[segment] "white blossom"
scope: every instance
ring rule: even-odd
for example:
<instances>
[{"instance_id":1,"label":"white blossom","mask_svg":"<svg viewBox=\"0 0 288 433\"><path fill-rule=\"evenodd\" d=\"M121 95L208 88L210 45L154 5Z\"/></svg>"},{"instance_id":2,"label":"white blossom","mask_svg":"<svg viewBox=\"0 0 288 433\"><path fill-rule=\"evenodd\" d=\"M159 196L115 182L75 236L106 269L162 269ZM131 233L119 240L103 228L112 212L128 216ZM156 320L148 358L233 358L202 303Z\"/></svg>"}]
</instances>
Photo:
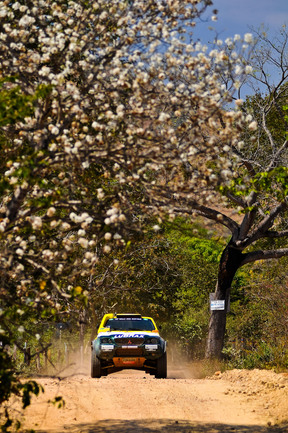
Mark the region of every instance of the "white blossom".
<instances>
[{"instance_id":1,"label":"white blossom","mask_svg":"<svg viewBox=\"0 0 288 433\"><path fill-rule=\"evenodd\" d=\"M231 170L225 169L221 171L221 175L224 179L228 179L231 178L232 174Z\"/></svg>"},{"instance_id":2,"label":"white blossom","mask_svg":"<svg viewBox=\"0 0 288 433\"><path fill-rule=\"evenodd\" d=\"M248 74L252 74L253 70L252 66L248 65L245 67L245 73Z\"/></svg>"},{"instance_id":3,"label":"white blossom","mask_svg":"<svg viewBox=\"0 0 288 433\"><path fill-rule=\"evenodd\" d=\"M85 161L82 163L82 167L85 169L89 168L90 164L89 161Z\"/></svg>"},{"instance_id":4,"label":"white blossom","mask_svg":"<svg viewBox=\"0 0 288 433\"><path fill-rule=\"evenodd\" d=\"M258 126L256 121L252 121L249 125L248 128L252 131L253 131L257 130Z\"/></svg>"},{"instance_id":5,"label":"white blossom","mask_svg":"<svg viewBox=\"0 0 288 433\"><path fill-rule=\"evenodd\" d=\"M59 128L55 126L53 126L51 130L51 133L54 135L58 135L59 133Z\"/></svg>"},{"instance_id":6,"label":"white blossom","mask_svg":"<svg viewBox=\"0 0 288 433\"><path fill-rule=\"evenodd\" d=\"M253 35L250 33L246 33L244 36L244 41L247 43L252 44L254 40Z\"/></svg>"},{"instance_id":7,"label":"white blossom","mask_svg":"<svg viewBox=\"0 0 288 433\"><path fill-rule=\"evenodd\" d=\"M24 313L24 311L22 309L18 308L17 311L17 315L18 313L21 317Z\"/></svg>"},{"instance_id":8,"label":"white blossom","mask_svg":"<svg viewBox=\"0 0 288 433\"><path fill-rule=\"evenodd\" d=\"M71 225L69 223L63 222L61 225L61 229L64 231L70 230L71 229Z\"/></svg>"},{"instance_id":9,"label":"white blossom","mask_svg":"<svg viewBox=\"0 0 288 433\"><path fill-rule=\"evenodd\" d=\"M19 183L18 182L18 178L14 176L13 176L9 179L9 183L12 185Z\"/></svg>"},{"instance_id":10,"label":"white blossom","mask_svg":"<svg viewBox=\"0 0 288 433\"><path fill-rule=\"evenodd\" d=\"M238 106L242 106L244 102L243 99L238 99L236 100L235 101L235 105Z\"/></svg>"},{"instance_id":11,"label":"white blossom","mask_svg":"<svg viewBox=\"0 0 288 433\"><path fill-rule=\"evenodd\" d=\"M40 69L39 74L39 75L44 77L49 75L50 71L50 68L46 66L44 66Z\"/></svg>"},{"instance_id":12,"label":"white blossom","mask_svg":"<svg viewBox=\"0 0 288 433\"><path fill-rule=\"evenodd\" d=\"M85 254L85 258L88 260L90 260L94 257L93 253L89 252L86 252Z\"/></svg>"},{"instance_id":13,"label":"white blossom","mask_svg":"<svg viewBox=\"0 0 288 433\"><path fill-rule=\"evenodd\" d=\"M55 207L50 207L47 211L47 213L46 213L48 217L50 217L54 216L54 215L56 211Z\"/></svg>"},{"instance_id":14,"label":"white blossom","mask_svg":"<svg viewBox=\"0 0 288 433\"><path fill-rule=\"evenodd\" d=\"M157 232L161 230L161 227L159 225L155 225L152 227L155 232Z\"/></svg>"},{"instance_id":15,"label":"white blossom","mask_svg":"<svg viewBox=\"0 0 288 433\"><path fill-rule=\"evenodd\" d=\"M158 119L160 122L164 122L168 120L170 117L170 115L166 113L161 113Z\"/></svg>"},{"instance_id":16,"label":"white blossom","mask_svg":"<svg viewBox=\"0 0 288 433\"><path fill-rule=\"evenodd\" d=\"M104 253L108 254L109 253L111 252L111 247L109 245L105 245L103 248Z\"/></svg>"},{"instance_id":17,"label":"white blossom","mask_svg":"<svg viewBox=\"0 0 288 433\"><path fill-rule=\"evenodd\" d=\"M52 251L48 249L45 249L42 251L42 255L45 260L52 260L54 256L53 252Z\"/></svg>"},{"instance_id":18,"label":"white blossom","mask_svg":"<svg viewBox=\"0 0 288 433\"><path fill-rule=\"evenodd\" d=\"M236 75L238 75L242 74L243 70L241 66L240 65L236 65L235 71Z\"/></svg>"},{"instance_id":19,"label":"white blossom","mask_svg":"<svg viewBox=\"0 0 288 433\"><path fill-rule=\"evenodd\" d=\"M37 216L31 216L30 218L30 222L32 226L32 227L34 230L38 230L42 228L42 221L41 217Z\"/></svg>"},{"instance_id":20,"label":"white blossom","mask_svg":"<svg viewBox=\"0 0 288 433\"><path fill-rule=\"evenodd\" d=\"M85 249L88 248L89 243L87 239L82 237L78 239L78 243L79 243L81 247Z\"/></svg>"},{"instance_id":21,"label":"white blossom","mask_svg":"<svg viewBox=\"0 0 288 433\"><path fill-rule=\"evenodd\" d=\"M126 221L126 216L124 214L120 214L118 218L119 221L123 223L124 222Z\"/></svg>"},{"instance_id":22,"label":"white blossom","mask_svg":"<svg viewBox=\"0 0 288 433\"><path fill-rule=\"evenodd\" d=\"M118 213L118 209L115 207L110 208L106 213L108 217L109 216L114 215Z\"/></svg>"},{"instance_id":23,"label":"white blossom","mask_svg":"<svg viewBox=\"0 0 288 433\"><path fill-rule=\"evenodd\" d=\"M19 26L22 27L26 27L34 23L35 22L35 18L28 15L24 15L24 17L23 15L19 21Z\"/></svg>"}]
</instances>

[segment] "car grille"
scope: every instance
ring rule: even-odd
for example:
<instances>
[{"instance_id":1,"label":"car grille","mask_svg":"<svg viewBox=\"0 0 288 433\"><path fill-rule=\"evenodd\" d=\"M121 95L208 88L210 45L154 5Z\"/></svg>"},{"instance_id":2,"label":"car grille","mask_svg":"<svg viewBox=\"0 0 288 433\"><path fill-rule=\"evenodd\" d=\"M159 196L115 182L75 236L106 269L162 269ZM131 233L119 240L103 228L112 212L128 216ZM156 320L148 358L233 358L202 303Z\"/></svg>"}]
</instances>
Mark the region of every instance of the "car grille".
<instances>
[{"instance_id":1,"label":"car grille","mask_svg":"<svg viewBox=\"0 0 288 433\"><path fill-rule=\"evenodd\" d=\"M115 338L115 340L114 340L117 345L125 345L130 346L128 345L137 346L142 345L144 342L144 338L135 338L131 337L133 338Z\"/></svg>"},{"instance_id":2,"label":"car grille","mask_svg":"<svg viewBox=\"0 0 288 433\"><path fill-rule=\"evenodd\" d=\"M128 357L133 356L141 356L142 354L142 349L140 348L134 348L128 349L130 348L124 349L118 348L117 350L116 348L115 356L121 357L124 356Z\"/></svg>"}]
</instances>

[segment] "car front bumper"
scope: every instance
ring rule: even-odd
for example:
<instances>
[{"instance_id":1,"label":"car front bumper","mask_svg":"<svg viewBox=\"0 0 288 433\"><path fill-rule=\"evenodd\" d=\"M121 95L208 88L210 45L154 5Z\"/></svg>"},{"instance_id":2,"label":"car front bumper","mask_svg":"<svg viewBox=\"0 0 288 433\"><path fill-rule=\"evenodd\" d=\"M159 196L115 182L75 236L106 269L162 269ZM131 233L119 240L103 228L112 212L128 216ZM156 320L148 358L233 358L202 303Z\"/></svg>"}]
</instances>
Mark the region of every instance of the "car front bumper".
<instances>
[{"instance_id":1,"label":"car front bumper","mask_svg":"<svg viewBox=\"0 0 288 433\"><path fill-rule=\"evenodd\" d=\"M164 344L147 344L135 345L103 344L100 340L96 339L93 343L93 349L95 350L96 354L99 359L108 361L112 359L115 365L115 360L119 359L123 359L123 366L129 365L129 359L140 359L139 364L143 363L147 360L155 360L161 357L165 352L166 348ZM121 361L117 361L118 365ZM144 360L142 363L142 358Z\"/></svg>"}]
</instances>

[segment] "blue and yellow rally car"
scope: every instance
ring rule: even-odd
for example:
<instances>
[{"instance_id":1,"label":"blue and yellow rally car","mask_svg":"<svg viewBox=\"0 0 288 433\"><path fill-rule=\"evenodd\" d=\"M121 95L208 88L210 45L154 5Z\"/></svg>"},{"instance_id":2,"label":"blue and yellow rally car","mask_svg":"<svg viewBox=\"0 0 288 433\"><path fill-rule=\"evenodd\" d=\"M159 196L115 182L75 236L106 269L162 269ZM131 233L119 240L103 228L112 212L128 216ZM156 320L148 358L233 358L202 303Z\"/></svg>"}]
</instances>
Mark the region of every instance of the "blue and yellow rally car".
<instances>
[{"instance_id":1,"label":"blue and yellow rally car","mask_svg":"<svg viewBox=\"0 0 288 433\"><path fill-rule=\"evenodd\" d=\"M91 374L92 378L99 378L108 374L125 369L133 369L142 370L153 375L157 378L167 378L167 364L166 341L160 337L159 332L153 319L149 317L144 317L139 314L105 314L99 327L96 339L91 344Z\"/></svg>"}]
</instances>

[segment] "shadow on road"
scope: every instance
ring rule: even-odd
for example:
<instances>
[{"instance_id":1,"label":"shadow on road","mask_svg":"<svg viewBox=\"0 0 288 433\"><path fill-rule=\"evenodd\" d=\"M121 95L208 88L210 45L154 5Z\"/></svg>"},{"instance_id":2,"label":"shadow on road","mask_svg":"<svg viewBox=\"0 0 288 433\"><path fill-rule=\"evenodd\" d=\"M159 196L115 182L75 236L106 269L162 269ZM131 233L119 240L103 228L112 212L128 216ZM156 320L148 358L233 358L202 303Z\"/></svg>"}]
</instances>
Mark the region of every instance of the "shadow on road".
<instances>
[{"instance_id":1,"label":"shadow on road","mask_svg":"<svg viewBox=\"0 0 288 433\"><path fill-rule=\"evenodd\" d=\"M279 427L273 426L269 427L253 425L249 426L237 425L213 424L200 424L182 420L177 421L164 419L160 420L154 420L149 419L145 420L104 420L100 421L96 424L83 424L65 425L63 429L49 430L49 433L132 433L213 433L287 433L287 426ZM37 430L37 433L48 433L41 430Z\"/></svg>"}]
</instances>

